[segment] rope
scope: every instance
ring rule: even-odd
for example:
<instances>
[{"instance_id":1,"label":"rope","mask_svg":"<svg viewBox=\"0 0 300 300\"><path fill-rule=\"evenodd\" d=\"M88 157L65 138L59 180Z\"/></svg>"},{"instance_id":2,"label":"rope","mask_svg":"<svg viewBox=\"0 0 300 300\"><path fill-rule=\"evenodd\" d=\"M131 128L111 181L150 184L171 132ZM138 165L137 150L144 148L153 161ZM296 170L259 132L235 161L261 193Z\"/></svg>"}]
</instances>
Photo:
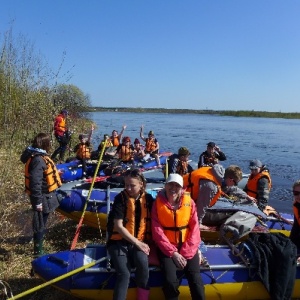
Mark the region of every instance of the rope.
<instances>
[{"instance_id":1,"label":"rope","mask_svg":"<svg viewBox=\"0 0 300 300\"><path fill-rule=\"evenodd\" d=\"M4 292L1 294L3 294L7 297L13 297L13 295L12 290L10 286L7 282L0 280L0 284L2 292Z\"/></svg>"},{"instance_id":2,"label":"rope","mask_svg":"<svg viewBox=\"0 0 300 300\"><path fill-rule=\"evenodd\" d=\"M104 151L106 147L107 140L106 139L102 148L100 156L98 162L93 178L90 188L88 193L80 220L77 226L74 238L71 246L71 250L73 250L75 248L79 235L80 231L83 221L88 203L90 199L91 193L93 189L94 184L97 176L100 165L103 157Z\"/></svg>"}]
</instances>

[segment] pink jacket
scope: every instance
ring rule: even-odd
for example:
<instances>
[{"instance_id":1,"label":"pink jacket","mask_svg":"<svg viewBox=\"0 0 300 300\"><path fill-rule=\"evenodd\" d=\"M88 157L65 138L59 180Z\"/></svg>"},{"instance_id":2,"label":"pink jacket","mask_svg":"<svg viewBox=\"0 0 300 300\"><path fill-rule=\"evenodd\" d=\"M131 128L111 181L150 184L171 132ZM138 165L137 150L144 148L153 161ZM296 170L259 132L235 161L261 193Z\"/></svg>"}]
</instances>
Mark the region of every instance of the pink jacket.
<instances>
[{"instance_id":1,"label":"pink jacket","mask_svg":"<svg viewBox=\"0 0 300 300\"><path fill-rule=\"evenodd\" d=\"M190 231L187 240L183 244L179 252L183 257L187 259L191 259L195 254L201 241L200 235L200 231L195 203L192 199L192 212L189 224ZM171 244L166 236L158 218L157 211L155 203L154 202L152 209L151 217L152 227L152 237L154 241L161 251L167 256L172 257L174 252L178 251L177 245ZM162 190L160 195L167 206L172 209L167 199L166 200L165 190ZM182 202L182 198L181 196L179 207L181 206Z\"/></svg>"}]
</instances>

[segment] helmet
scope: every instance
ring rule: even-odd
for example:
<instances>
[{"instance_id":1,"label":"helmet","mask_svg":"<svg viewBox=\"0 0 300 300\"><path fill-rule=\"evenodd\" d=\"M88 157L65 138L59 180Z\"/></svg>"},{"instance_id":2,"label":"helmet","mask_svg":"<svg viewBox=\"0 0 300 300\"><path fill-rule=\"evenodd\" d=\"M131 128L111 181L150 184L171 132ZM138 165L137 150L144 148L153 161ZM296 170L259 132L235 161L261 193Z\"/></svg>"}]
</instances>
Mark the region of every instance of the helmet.
<instances>
[{"instance_id":1,"label":"helmet","mask_svg":"<svg viewBox=\"0 0 300 300\"><path fill-rule=\"evenodd\" d=\"M154 135L154 131L150 130L148 134L148 137L150 135Z\"/></svg>"},{"instance_id":2,"label":"helmet","mask_svg":"<svg viewBox=\"0 0 300 300\"><path fill-rule=\"evenodd\" d=\"M130 137L126 136L122 139L122 143L131 142Z\"/></svg>"},{"instance_id":3,"label":"helmet","mask_svg":"<svg viewBox=\"0 0 300 300\"><path fill-rule=\"evenodd\" d=\"M134 144L140 144L139 138L138 140L137 137L134 141Z\"/></svg>"},{"instance_id":4,"label":"helmet","mask_svg":"<svg viewBox=\"0 0 300 300\"><path fill-rule=\"evenodd\" d=\"M188 149L189 148L184 147L180 147L178 151L178 155L181 156L181 155L185 156L186 155L190 155L190 153Z\"/></svg>"}]
</instances>

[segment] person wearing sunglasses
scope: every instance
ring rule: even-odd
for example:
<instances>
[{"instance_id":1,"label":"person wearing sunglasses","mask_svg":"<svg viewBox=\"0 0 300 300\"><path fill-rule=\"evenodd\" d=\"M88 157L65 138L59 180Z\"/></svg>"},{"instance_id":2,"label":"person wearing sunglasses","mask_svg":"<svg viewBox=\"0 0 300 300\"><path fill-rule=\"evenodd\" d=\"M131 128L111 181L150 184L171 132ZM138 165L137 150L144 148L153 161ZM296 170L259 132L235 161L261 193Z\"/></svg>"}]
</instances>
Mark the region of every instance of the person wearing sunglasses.
<instances>
[{"instance_id":1,"label":"person wearing sunglasses","mask_svg":"<svg viewBox=\"0 0 300 300\"><path fill-rule=\"evenodd\" d=\"M290 235L290 238L293 243L297 246L297 262L300 263L300 180L298 180L294 182L293 187L293 198L294 196L293 206L294 220Z\"/></svg>"},{"instance_id":2,"label":"person wearing sunglasses","mask_svg":"<svg viewBox=\"0 0 300 300\"><path fill-rule=\"evenodd\" d=\"M261 161L256 159L250 161L249 168L251 172L244 190L248 195L255 198L259 209L263 211L268 204L270 191L272 184L270 173L269 169L264 165L263 165Z\"/></svg>"},{"instance_id":3,"label":"person wearing sunglasses","mask_svg":"<svg viewBox=\"0 0 300 300\"><path fill-rule=\"evenodd\" d=\"M222 184L222 188L223 196L230 199L235 200L239 200L245 202L256 203L256 199L255 198L250 196L244 191L240 188L238 187L238 183L242 180L242 176L243 176L242 170L239 166L235 165L230 165L225 169L224 178Z\"/></svg>"}]
</instances>

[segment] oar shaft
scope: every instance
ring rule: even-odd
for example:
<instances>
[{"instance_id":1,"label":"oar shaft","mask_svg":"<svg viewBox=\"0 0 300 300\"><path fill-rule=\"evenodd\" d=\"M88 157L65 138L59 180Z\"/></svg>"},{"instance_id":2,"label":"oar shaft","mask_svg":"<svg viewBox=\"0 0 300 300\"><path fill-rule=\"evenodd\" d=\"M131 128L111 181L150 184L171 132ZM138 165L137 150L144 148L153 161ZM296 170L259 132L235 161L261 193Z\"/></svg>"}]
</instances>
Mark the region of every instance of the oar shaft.
<instances>
[{"instance_id":1,"label":"oar shaft","mask_svg":"<svg viewBox=\"0 0 300 300\"><path fill-rule=\"evenodd\" d=\"M78 268L67 273L44 283L33 288L21 293L17 295L7 299L8 300L13 300L18 299L36 291L50 285L80 272L97 264L107 259L107 257L104 257L100 259Z\"/></svg>"}]
</instances>

